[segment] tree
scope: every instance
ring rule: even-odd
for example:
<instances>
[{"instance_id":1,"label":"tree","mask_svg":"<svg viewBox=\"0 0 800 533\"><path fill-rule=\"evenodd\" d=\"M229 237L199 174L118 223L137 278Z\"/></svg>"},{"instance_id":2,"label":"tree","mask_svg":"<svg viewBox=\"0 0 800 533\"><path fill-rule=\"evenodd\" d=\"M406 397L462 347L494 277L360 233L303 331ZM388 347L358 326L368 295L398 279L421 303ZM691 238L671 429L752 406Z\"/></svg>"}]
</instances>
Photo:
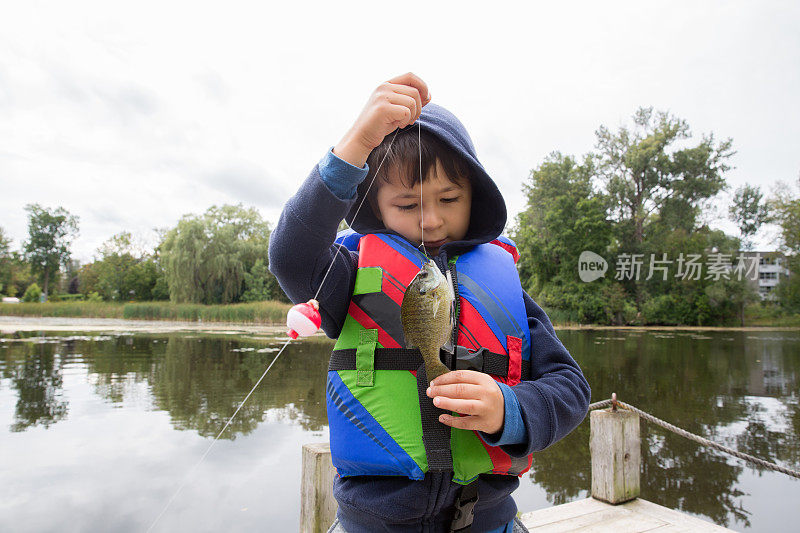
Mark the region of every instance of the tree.
<instances>
[{"instance_id":1,"label":"tree","mask_svg":"<svg viewBox=\"0 0 800 533\"><path fill-rule=\"evenodd\" d=\"M605 199L593 191L591 179L595 169L590 158L586 158L582 164L578 164L573 157L553 151L539 167L531 171L529 182L523 185L523 190L527 197L527 208L517 216L513 236L521 253L519 269L525 286L535 293L539 292L544 285L558 277L565 279L577 280L578 256L585 250L591 250L601 254L605 252L611 238L606 212Z\"/></svg>"},{"instance_id":2,"label":"tree","mask_svg":"<svg viewBox=\"0 0 800 533\"><path fill-rule=\"evenodd\" d=\"M156 275L156 281L151 291L151 298L155 300L170 300L169 288L166 271L162 254L162 247L170 228L154 228L157 238L157 244L153 251L152 260Z\"/></svg>"},{"instance_id":3,"label":"tree","mask_svg":"<svg viewBox=\"0 0 800 533\"><path fill-rule=\"evenodd\" d=\"M37 283L32 283L26 290L23 296L22 301L28 303L34 303L39 302L40 296L42 292Z\"/></svg>"},{"instance_id":4,"label":"tree","mask_svg":"<svg viewBox=\"0 0 800 533\"><path fill-rule=\"evenodd\" d=\"M113 236L103 243L98 250L101 258L95 262L95 269L97 278L96 289L106 300L122 301L127 300L147 300L151 299L152 290L156 283L157 269L152 259L142 246L134 242L134 238L130 232L122 232Z\"/></svg>"},{"instance_id":5,"label":"tree","mask_svg":"<svg viewBox=\"0 0 800 533\"><path fill-rule=\"evenodd\" d=\"M218 303L229 303L238 301L244 288L245 273L250 271L259 257L266 262L270 231L269 224L263 220L255 208L246 209L240 204L236 206L227 205L210 207L202 216L184 215L176 227L168 232L159 247L161 261L167 276L171 301L178 303L188 302L209 304Z\"/></svg>"},{"instance_id":6,"label":"tree","mask_svg":"<svg viewBox=\"0 0 800 533\"><path fill-rule=\"evenodd\" d=\"M71 242L78 234L78 217L69 214L69 212L60 207L54 210L44 208L37 204L29 204L24 208L29 214L29 240L24 243L24 253L33 273L44 277L43 288L45 296L48 294L50 278L59 272L61 265L65 265L70 257L69 249Z\"/></svg>"},{"instance_id":7,"label":"tree","mask_svg":"<svg viewBox=\"0 0 800 533\"><path fill-rule=\"evenodd\" d=\"M647 222L656 219L666 224L692 231L702 202L716 195L725 185L724 173L730 168L725 162L734 154L730 138L715 146L713 134L705 137L697 146L674 150L674 144L691 137L688 124L666 112L653 112L653 108L638 108L633 117L634 130L622 126L615 134L603 125L596 131L598 170L612 201L612 214L622 230L621 241L639 245L644 241Z\"/></svg>"},{"instance_id":8,"label":"tree","mask_svg":"<svg viewBox=\"0 0 800 533\"><path fill-rule=\"evenodd\" d=\"M31 283L35 281L34 277L31 273L30 267L20 252L16 251L12 251L4 260L0 258L0 263L5 263L5 267L0 267L0 281L3 285L3 293L9 296L16 296L22 294Z\"/></svg>"},{"instance_id":9,"label":"tree","mask_svg":"<svg viewBox=\"0 0 800 533\"><path fill-rule=\"evenodd\" d=\"M99 262L95 261L81 266L78 272L78 278L79 292L85 296L93 292L99 293Z\"/></svg>"},{"instance_id":10,"label":"tree","mask_svg":"<svg viewBox=\"0 0 800 533\"><path fill-rule=\"evenodd\" d=\"M778 301L783 308L792 312L800 312L800 177L798 182L798 193L794 193L789 186L784 183L779 184L773 196L769 201L771 220L776 222L781 227L781 239L782 247L787 253L787 266L792 274L781 281L775 290Z\"/></svg>"},{"instance_id":11,"label":"tree","mask_svg":"<svg viewBox=\"0 0 800 533\"><path fill-rule=\"evenodd\" d=\"M733 203L729 208L729 213L730 219L736 223L740 231L743 247L748 250L752 248L751 238L759 229L762 224L768 220L769 214L767 204L762 201L763 196L759 187L755 187L748 185L736 189L733 199Z\"/></svg>"},{"instance_id":12,"label":"tree","mask_svg":"<svg viewBox=\"0 0 800 533\"><path fill-rule=\"evenodd\" d=\"M0 295L9 286L11 254L10 256L10 239L6 237L3 228L0 226Z\"/></svg>"},{"instance_id":13,"label":"tree","mask_svg":"<svg viewBox=\"0 0 800 533\"><path fill-rule=\"evenodd\" d=\"M25 290L34 280L31 274L29 265L19 251L11 251L11 239L6 236L4 230L0 227L0 294L4 294L12 297L23 294Z\"/></svg>"},{"instance_id":14,"label":"tree","mask_svg":"<svg viewBox=\"0 0 800 533\"><path fill-rule=\"evenodd\" d=\"M612 240L612 228L606 216L606 198L594 190L592 183L595 168L591 157L585 157L581 164L572 157L553 151L538 168L532 170L529 182L522 186L528 200L526 209L518 215L512 234L520 253L519 270L523 286L538 298L541 304L566 311L575 320L582 322L621 323L626 321L624 316L626 296L620 287L607 279L589 283L581 282L578 275L578 262L582 252L591 251L602 256L607 252Z\"/></svg>"},{"instance_id":15,"label":"tree","mask_svg":"<svg viewBox=\"0 0 800 533\"><path fill-rule=\"evenodd\" d=\"M289 301L283 292L276 279L269 271L266 263L262 259L258 259L250 272L245 272L245 290L241 297L241 302L250 302L272 300Z\"/></svg>"},{"instance_id":16,"label":"tree","mask_svg":"<svg viewBox=\"0 0 800 533\"><path fill-rule=\"evenodd\" d=\"M770 211L772 215L771 219L779 224L781 228L781 239L783 248L789 253L793 255L800 255L800 193L796 195L786 183L779 183L772 197L768 203ZM800 192L800 179L799 177L797 183Z\"/></svg>"}]
</instances>

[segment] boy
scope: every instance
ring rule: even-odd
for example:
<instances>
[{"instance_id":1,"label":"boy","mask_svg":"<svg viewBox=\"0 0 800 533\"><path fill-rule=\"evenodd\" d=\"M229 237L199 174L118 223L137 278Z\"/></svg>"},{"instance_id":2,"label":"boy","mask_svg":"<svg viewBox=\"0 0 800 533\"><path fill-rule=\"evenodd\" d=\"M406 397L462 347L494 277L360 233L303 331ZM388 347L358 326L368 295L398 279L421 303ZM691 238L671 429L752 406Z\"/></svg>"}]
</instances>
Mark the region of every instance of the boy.
<instances>
[{"instance_id":1,"label":"boy","mask_svg":"<svg viewBox=\"0 0 800 533\"><path fill-rule=\"evenodd\" d=\"M521 288L514 264L518 256L512 242L499 236L506 223L506 207L499 190L478 161L471 141L463 126L451 113L431 103L426 84L410 72L377 87L351 129L313 170L296 195L288 201L270 240L270 269L294 303L318 297L323 329L330 338L339 338L331 358L326 389L333 461L338 471L333 490L339 506L333 530L354 533L380 531L525 531L515 520L516 506L510 494L519 484L517 477L531 467L531 454L561 439L585 418L591 390L577 365L558 339L547 316ZM443 272L449 272L455 289L457 323L451 356L443 352L450 371L428 384L418 355L404 349L398 313L403 291L426 258L422 248ZM344 217L355 231L336 238L336 229Z\"/></svg>"}]
</instances>

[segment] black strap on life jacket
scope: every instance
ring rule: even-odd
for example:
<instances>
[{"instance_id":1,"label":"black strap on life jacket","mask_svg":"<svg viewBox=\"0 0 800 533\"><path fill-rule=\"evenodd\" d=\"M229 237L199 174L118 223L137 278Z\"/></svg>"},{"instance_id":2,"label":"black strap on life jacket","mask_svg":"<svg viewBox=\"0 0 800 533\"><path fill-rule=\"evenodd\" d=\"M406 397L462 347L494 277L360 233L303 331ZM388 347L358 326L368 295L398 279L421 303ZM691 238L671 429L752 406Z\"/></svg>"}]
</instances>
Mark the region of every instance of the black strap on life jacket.
<instances>
[{"instance_id":1,"label":"black strap on life jacket","mask_svg":"<svg viewBox=\"0 0 800 533\"><path fill-rule=\"evenodd\" d=\"M423 444L425 449L429 472L449 472L453 470L452 454L451 449L451 427L439 421L439 416L449 412L433 404L433 399L426 394L429 384L424 363L420 363L416 375L418 399L420 408Z\"/></svg>"},{"instance_id":2,"label":"black strap on life jacket","mask_svg":"<svg viewBox=\"0 0 800 533\"><path fill-rule=\"evenodd\" d=\"M450 533L470 533L472 524L474 517L474 507L479 499L478 494L478 477L476 479L462 488L455 504L455 512L450 527Z\"/></svg>"},{"instance_id":3,"label":"black strap on life jacket","mask_svg":"<svg viewBox=\"0 0 800 533\"><path fill-rule=\"evenodd\" d=\"M508 355L491 352L484 348L472 352L463 346L456 346L455 353L442 349L440 353L440 358L443 364L449 368L455 370L465 369L474 370L501 377L508 377ZM374 370L405 370L416 371L423 362L422 357L418 349L393 348L376 348L374 355ZM332 351L328 371L349 370L356 370L356 349L342 349ZM521 365L521 379L530 379L531 368L530 361L522 360Z\"/></svg>"}]
</instances>

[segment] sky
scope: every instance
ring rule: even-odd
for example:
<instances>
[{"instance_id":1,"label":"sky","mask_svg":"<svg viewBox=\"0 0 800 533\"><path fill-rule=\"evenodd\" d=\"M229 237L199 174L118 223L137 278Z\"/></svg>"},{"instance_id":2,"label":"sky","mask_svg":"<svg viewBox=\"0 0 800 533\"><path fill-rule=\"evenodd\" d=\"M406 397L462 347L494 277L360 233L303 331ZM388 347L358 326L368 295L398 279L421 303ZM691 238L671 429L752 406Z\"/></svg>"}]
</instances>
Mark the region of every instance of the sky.
<instances>
[{"instance_id":1,"label":"sky","mask_svg":"<svg viewBox=\"0 0 800 533\"><path fill-rule=\"evenodd\" d=\"M525 207L522 184L551 151L580 156L594 149L596 129L603 124L614 130L629 123L637 106L652 106L688 121L696 144L705 133L734 140L733 169L726 174L730 187L705 214L711 225L735 235L735 226L725 218L732 191L744 184L758 185L767 195L778 181L797 182L800 164L800 3L786 1L524 2L254 2L142 1L125 3L77 1L67 2L5 2L0 20L0 224L17 251L27 236L27 203L64 208L79 218L80 234L72 246L73 258L88 263L107 238L129 230L145 248L157 244L155 228L172 228L184 214L200 214L213 205L240 204L255 208L274 226L283 205L323 155L347 132L374 89L382 82L411 70L428 84L433 101L455 112L471 134L479 158L506 198L510 219ZM768 227L757 236L756 249L776 249L777 229Z\"/></svg>"}]
</instances>

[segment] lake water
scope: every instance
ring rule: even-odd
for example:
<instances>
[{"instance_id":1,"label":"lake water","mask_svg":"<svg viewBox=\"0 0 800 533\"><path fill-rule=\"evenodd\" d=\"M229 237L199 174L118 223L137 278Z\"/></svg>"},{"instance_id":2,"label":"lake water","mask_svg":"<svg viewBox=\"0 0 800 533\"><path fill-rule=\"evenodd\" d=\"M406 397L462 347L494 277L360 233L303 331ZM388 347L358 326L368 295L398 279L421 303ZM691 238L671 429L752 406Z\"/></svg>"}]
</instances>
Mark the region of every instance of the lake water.
<instances>
[{"instance_id":1,"label":"lake water","mask_svg":"<svg viewBox=\"0 0 800 533\"><path fill-rule=\"evenodd\" d=\"M225 333L57 332L22 332L0 335L0 531L146 531L181 484L185 486L159 521L155 531L298 531L301 444L328 440L323 384L332 342L322 337L291 343L198 469L189 473L284 342L280 338L233 332ZM558 331L560 338L582 367L593 389L593 402L617 392L620 399L686 429L735 448L794 469L800 469L800 331L774 332L603 331ZM787 531L800 524L800 480L754 467L642 422L642 497L741 531ZM568 437L534 458L534 468L514 495L521 512L587 497L590 485L589 418Z\"/></svg>"}]
</instances>

